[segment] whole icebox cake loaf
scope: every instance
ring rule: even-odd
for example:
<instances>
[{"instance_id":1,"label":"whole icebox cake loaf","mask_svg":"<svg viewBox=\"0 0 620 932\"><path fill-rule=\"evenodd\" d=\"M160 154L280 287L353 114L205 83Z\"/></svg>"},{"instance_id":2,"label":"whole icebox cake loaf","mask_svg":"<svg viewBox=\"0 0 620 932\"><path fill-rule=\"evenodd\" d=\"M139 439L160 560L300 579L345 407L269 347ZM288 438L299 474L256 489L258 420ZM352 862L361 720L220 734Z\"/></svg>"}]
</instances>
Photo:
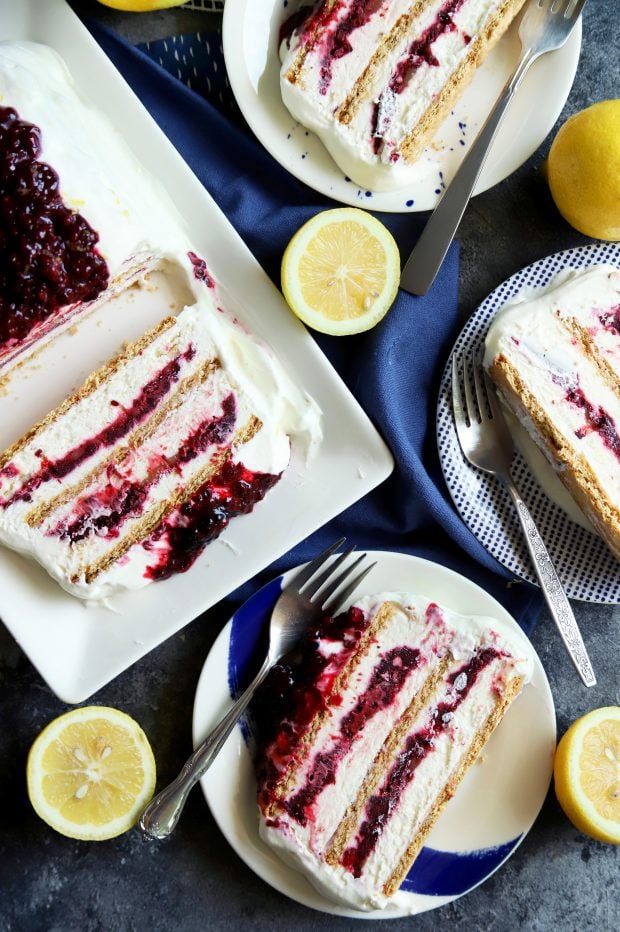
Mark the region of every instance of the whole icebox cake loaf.
<instances>
[{"instance_id":1,"label":"whole icebox cake loaf","mask_svg":"<svg viewBox=\"0 0 620 932\"><path fill-rule=\"evenodd\" d=\"M362 910L384 907L401 884L449 799L532 672L531 654L523 640L498 619L460 615L424 597L401 593L385 593L359 600L349 611L325 620L303 640L297 662L277 664L253 704L257 733L257 769L260 836L286 861L301 870L322 894L334 901Z\"/></svg>"},{"instance_id":2,"label":"whole icebox cake loaf","mask_svg":"<svg viewBox=\"0 0 620 932\"><path fill-rule=\"evenodd\" d=\"M283 102L295 119L316 133L342 171L357 183L374 191L392 191L407 184L416 171L412 167L472 78L476 70L523 5L524 0L323 0L313 5L299 23L299 16L289 19L282 32L280 85Z\"/></svg>"},{"instance_id":3,"label":"whole icebox cake loaf","mask_svg":"<svg viewBox=\"0 0 620 932\"><path fill-rule=\"evenodd\" d=\"M118 590L136 588L189 567L207 543L219 534L233 516L249 512L278 480L289 463L292 437L309 457L321 439L320 412L313 400L294 384L269 348L239 325L221 304L215 280L187 239L180 217L163 189L140 166L110 123L79 96L63 63L51 49L30 43L0 43L0 146L3 224L0 246L0 365L8 372L16 361L152 270L171 265L184 276L193 301L175 316L167 316L96 371L74 392L0 455L0 541L38 561L68 592L87 599L102 598Z\"/></svg>"},{"instance_id":4,"label":"whole icebox cake loaf","mask_svg":"<svg viewBox=\"0 0 620 932\"><path fill-rule=\"evenodd\" d=\"M620 270L610 265L597 265L578 272L564 273L536 298L510 304L496 316L487 334L484 364L499 390L501 397L545 455L565 487L616 557L620 559Z\"/></svg>"}]
</instances>

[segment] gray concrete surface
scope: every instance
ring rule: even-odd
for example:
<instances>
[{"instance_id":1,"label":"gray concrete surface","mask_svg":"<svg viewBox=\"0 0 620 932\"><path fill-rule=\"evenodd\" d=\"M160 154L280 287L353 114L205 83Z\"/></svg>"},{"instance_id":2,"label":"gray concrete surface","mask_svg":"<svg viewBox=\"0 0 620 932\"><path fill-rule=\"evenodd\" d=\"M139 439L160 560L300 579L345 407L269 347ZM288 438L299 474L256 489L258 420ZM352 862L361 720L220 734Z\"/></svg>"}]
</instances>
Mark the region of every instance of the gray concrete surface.
<instances>
[{"instance_id":1,"label":"gray concrete surface","mask_svg":"<svg viewBox=\"0 0 620 932\"><path fill-rule=\"evenodd\" d=\"M221 836L199 790L192 793L183 821L172 839L162 844L145 844L134 831L108 843L82 843L63 838L47 828L32 811L25 791L25 762L31 742L44 725L67 708L49 690L8 633L0 625L0 932L202 932L206 930L350 930L361 927L357 921L338 919L301 907L273 890L246 867ZM551 792L531 832L509 862L481 887L445 908L410 919L389 921L390 932L436 929L545 932L603 932L620 927L618 899L618 849L588 839L569 824ZM460 304L464 320L487 293L518 268L549 253L588 241L563 223L554 208L539 170L550 144L549 138L528 162L503 183L472 201L461 227L462 261ZM152 742L159 769L158 786L162 786L174 776L191 749L190 722L194 692L204 658L227 617L217 607L136 664L95 696L93 701L122 708L140 720ZM600 681L591 692L581 687L547 614L542 615L532 639L550 678L561 735L573 719L597 706L619 703L618 607L574 605ZM617 1L589 0L585 13L583 50L577 79L560 120L592 102L619 95ZM142 16L114 13L93 2L73 2L136 42L209 27L210 18L180 10Z\"/></svg>"}]
</instances>

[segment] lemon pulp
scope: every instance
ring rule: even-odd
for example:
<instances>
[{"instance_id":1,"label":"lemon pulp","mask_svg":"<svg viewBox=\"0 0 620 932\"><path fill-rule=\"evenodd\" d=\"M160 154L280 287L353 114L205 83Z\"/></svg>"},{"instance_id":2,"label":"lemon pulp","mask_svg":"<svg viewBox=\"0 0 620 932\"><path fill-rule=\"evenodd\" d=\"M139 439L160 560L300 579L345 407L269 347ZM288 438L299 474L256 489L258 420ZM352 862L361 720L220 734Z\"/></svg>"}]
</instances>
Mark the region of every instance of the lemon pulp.
<instances>
[{"instance_id":1,"label":"lemon pulp","mask_svg":"<svg viewBox=\"0 0 620 932\"><path fill-rule=\"evenodd\" d=\"M118 710L105 707L87 707L73 710L56 719L45 728L34 742L29 755L27 769L28 793L33 806L41 818L59 832L73 838L100 840L117 836L134 825L140 813L152 796L155 784L155 764L151 748L143 731L133 719Z\"/></svg>"},{"instance_id":2,"label":"lemon pulp","mask_svg":"<svg viewBox=\"0 0 620 932\"><path fill-rule=\"evenodd\" d=\"M282 263L282 286L285 297L293 312L309 326L322 332L339 335L363 332L378 323L390 307L397 293L400 273L400 258L396 244L387 228L371 215L355 208L339 208L318 213L293 236L285 252Z\"/></svg>"}]
</instances>

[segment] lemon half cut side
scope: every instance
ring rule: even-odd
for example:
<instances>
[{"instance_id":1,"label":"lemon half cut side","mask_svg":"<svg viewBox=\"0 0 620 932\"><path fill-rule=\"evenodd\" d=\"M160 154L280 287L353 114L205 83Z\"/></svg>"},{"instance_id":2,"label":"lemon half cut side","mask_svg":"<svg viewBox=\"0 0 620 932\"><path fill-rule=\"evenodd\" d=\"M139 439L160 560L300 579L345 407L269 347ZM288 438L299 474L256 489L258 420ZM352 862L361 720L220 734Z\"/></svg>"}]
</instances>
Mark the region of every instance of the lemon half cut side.
<instances>
[{"instance_id":1,"label":"lemon half cut side","mask_svg":"<svg viewBox=\"0 0 620 932\"><path fill-rule=\"evenodd\" d=\"M590 836L604 842L620 844L620 706L597 708L576 721L568 730L559 742L554 763L554 774L556 795L564 811L576 828Z\"/></svg>"},{"instance_id":2,"label":"lemon half cut side","mask_svg":"<svg viewBox=\"0 0 620 932\"><path fill-rule=\"evenodd\" d=\"M343 335L360 333L376 325L388 311L397 294L400 276L400 257L398 248L389 230L368 212L355 208L338 208L319 212L298 230L287 247L282 260L282 290L291 309L306 325L318 331L333 335Z\"/></svg>"},{"instance_id":3,"label":"lemon half cut side","mask_svg":"<svg viewBox=\"0 0 620 932\"><path fill-rule=\"evenodd\" d=\"M156 771L152 750L144 732L131 717L116 709L100 706L76 708L55 719L41 732L32 745L27 762L27 782L29 798L37 814L54 829L67 837L84 840L103 840L115 837L133 827L154 792Z\"/></svg>"}]
</instances>

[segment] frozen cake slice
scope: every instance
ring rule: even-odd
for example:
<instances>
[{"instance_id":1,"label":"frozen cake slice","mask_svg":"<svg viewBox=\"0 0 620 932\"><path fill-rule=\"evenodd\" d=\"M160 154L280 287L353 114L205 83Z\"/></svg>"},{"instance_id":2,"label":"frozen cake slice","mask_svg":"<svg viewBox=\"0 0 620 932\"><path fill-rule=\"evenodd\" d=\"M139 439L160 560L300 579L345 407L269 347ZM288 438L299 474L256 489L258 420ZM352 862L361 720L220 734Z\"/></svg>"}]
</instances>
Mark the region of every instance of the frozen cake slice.
<instances>
[{"instance_id":1,"label":"frozen cake slice","mask_svg":"<svg viewBox=\"0 0 620 932\"><path fill-rule=\"evenodd\" d=\"M261 836L278 854L304 872L316 887L329 898L363 910L384 906L400 885L448 800L532 672L527 647L504 625L492 619L460 615L425 598L399 593L385 593L360 600L346 614L327 620L306 639L298 665L274 669L256 705L259 741L257 768Z\"/></svg>"},{"instance_id":2,"label":"frozen cake slice","mask_svg":"<svg viewBox=\"0 0 620 932\"><path fill-rule=\"evenodd\" d=\"M412 176L411 168L494 45L505 31L525 0L335 0L322 0L284 42L280 84L283 102L294 117L318 135L343 172L361 185L377 192L402 188Z\"/></svg>"},{"instance_id":3,"label":"frozen cake slice","mask_svg":"<svg viewBox=\"0 0 620 932\"><path fill-rule=\"evenodd\" d=\"M620 271L613 266L600 265L566 275L534 300L512 304L499 313L491 325L486 341L485 364L503 399L544 454L573 498L615 555L620 559Z\"/></svg>"}]
</instances>

